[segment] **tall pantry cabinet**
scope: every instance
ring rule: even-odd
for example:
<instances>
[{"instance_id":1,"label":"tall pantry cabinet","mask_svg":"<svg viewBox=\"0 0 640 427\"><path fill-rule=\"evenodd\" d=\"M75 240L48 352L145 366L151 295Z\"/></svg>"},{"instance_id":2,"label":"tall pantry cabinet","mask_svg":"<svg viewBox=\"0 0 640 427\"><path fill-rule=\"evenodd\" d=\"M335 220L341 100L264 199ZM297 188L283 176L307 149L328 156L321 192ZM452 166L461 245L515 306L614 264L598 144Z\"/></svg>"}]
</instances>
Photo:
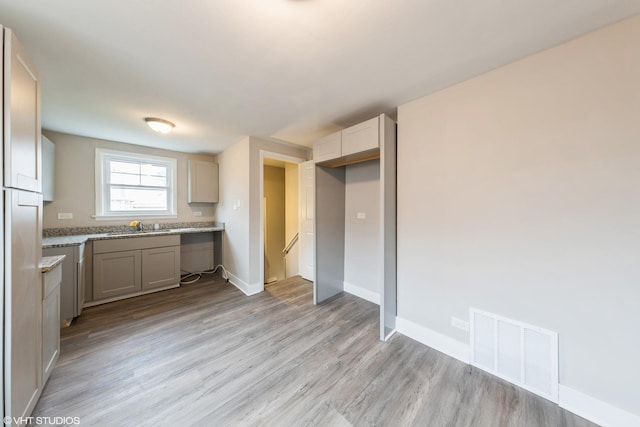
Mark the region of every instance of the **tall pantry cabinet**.
<instances>
[{"instance_id":1,"label":"tall pantry cabinet","mask_svg":"<svg viewBox=\"0 0 640 427\"><path fill-rule=\"evenodd\" d=\"M3 243L0 267L3 280L3 291L0 295L3 324L3 361L2 378L3 386L0 390L0 397L6 426L24 426L42 391L42 278L40 269L42 224L40 98L40 85L38 73L11 30L0 26L0 34L3 51L1 62L2 72L2 142L3 186L0 201L3 218L1 230Z\"/></svg>"}]
</instances>

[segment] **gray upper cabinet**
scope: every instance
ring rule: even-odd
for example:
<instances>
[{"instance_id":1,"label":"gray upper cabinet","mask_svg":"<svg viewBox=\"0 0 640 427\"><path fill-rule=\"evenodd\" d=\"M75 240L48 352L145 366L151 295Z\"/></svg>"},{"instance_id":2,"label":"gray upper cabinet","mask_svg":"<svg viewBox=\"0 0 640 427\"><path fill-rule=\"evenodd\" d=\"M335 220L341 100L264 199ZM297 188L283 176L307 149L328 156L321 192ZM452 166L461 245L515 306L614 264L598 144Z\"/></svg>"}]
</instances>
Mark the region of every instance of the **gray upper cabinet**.
<instances>
[{"instance_id":1,"label":"gray upper cabinet","mask_svg":"<svg viewBox=\"0 0 640 427\"><path fill-rule=\"evenodd\" d=\"M379 118L376 117L354 126L353 126L342 131L342 156L345 156L370 150L379 148Z\"/></svg>"},{"instance_id":2,"label":"gray upper cabinet","mask_svg":"<svg viewBox=\"0 0 640 427\"><path fill-rule=\"evenodd\" d=\"M376 117L335 133L329 135L315 141L313 147L313 158L315 163L323 166L332 167L338 167L379 158L380 158L381 123L381 117Z\"/></svg>"},{"instance_id":3,"label":"gray upper cabinet","mask_svg":"<svg viewBox=\"0 0 640 427\"><path fill-rule=\"evenodd\" d=\"M188 165L188 203L217 203L219 200L219 171L217 163L194 160L189 160Z\"/></svg>"},{"instance_id":4,"label":"gray upper cabinet","mask_svg":"<svg viewBox=\"0 0 640 427\"><path fill-rule=\"evenodd\" d=\"M4 28L4 62L3 66L4 82L3 110L5 119L3 132L4 148L4 186L36 192L42 192L41 175L41 148L40 109L40 88L39 75L12 31Z\"/></svg>"},{"instance_id":5,"label":"gray upper cabinet","mask_svg":"<svg viewBox=\"0 0 640 427\"><path fill-rule=\"evenodd\" d=\"M46 136L42 135L42 183L43 201L50 202L54 200L55 192L55 144L49 140Z\"/></svg>"},{"instance_id":6,"label":"gray upper cabinet","mask_svg":"<svg viewBox=\"0 0 640 427\"><path fill-rule=\"evenodd\" d=\"M316 163L336 159L342 157L342 137L341 132L336 132L315 141L313 148L313 158Z\"/></svg>"}]
</instances>

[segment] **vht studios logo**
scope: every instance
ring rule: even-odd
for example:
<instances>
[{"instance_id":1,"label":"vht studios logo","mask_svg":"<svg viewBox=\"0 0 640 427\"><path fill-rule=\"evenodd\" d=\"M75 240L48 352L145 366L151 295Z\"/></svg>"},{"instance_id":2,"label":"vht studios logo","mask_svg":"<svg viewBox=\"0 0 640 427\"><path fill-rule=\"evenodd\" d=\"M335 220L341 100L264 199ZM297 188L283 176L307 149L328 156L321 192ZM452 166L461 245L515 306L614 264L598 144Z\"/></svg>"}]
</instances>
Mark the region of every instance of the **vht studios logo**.
<instances>
[{"instance_id":1,"label":"vht studios logo","mask_svg":"<svg viewBox=\"0 0 640 427\"><path fill-rule=\"evenodd\" d=\"M80 417L11 417L7 416L3 418L4 424L9 425L13 424L18 425L24 424L27 425L80 425Z\"/></svg>"}]
</instances>

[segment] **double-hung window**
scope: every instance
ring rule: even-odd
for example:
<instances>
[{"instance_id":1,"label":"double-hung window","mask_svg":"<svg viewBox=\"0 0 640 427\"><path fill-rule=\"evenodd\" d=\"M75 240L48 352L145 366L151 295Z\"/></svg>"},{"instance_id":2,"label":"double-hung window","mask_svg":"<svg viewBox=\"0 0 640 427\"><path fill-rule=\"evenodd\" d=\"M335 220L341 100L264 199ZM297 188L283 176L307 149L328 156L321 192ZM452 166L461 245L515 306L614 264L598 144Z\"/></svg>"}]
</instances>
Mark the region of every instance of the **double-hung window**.
<instances>
[{"instance_id":1,"label":"double-hung window","mask_svg":"<svg viewBox=\"0 0 640 427\"><path fill-rule=\"evenodd\" d=\"M127 152L123 152L103 149L96 149L96 218L107 217L118 217L137 218L143 216L176 216L176 159Z\"/></svg>"}]
</instances>

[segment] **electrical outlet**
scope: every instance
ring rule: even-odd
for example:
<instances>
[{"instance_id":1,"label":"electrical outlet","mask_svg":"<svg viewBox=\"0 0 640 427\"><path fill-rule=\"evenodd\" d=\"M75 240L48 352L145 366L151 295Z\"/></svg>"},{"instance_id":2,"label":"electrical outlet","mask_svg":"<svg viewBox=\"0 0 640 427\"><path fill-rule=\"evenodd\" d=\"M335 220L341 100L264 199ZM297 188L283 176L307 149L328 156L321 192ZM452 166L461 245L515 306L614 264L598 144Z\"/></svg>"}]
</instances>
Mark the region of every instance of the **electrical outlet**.
<instances>
[{"instance_id":1,"label":"electrical outlet","mask_svg":"<svg viewBox=\"0 0 640 427\"><path fill-rule=\"evenodd\" d=\"M357 219L366 219L366 217L367 217L365 212L357 212Z\"/></svg>"},{"instance_id":2,"label":"electrical outlet","mask_svg":"<svg viewBox=\"0 0 640 427\"><path fill-rule=\"evenodd\" d=\"M202 216L202 212L200 211L194 211L193 214L193 216L199 217Z\"/></svg>"},{"instance_id":3,"label":"electrical outlet","mask_svg":"<svg viewBox=\"0 0 640 427\"><path fill-rule=\"evenodd\" d=\"M469 322L455 317L451 317L451 326L468 332L469 330Z\"/></svg>"},{"instance_id":4,"label":"electrical outlet","mask_svg":"<svg viewBox=\"0 0 640 427\"><path fill-rule=\"evenodd\" d=\"M57 217L59 221L60 220L69 219L73 219L73 214L71 213L58 213Z\"/></svg>"}]
</instances>

